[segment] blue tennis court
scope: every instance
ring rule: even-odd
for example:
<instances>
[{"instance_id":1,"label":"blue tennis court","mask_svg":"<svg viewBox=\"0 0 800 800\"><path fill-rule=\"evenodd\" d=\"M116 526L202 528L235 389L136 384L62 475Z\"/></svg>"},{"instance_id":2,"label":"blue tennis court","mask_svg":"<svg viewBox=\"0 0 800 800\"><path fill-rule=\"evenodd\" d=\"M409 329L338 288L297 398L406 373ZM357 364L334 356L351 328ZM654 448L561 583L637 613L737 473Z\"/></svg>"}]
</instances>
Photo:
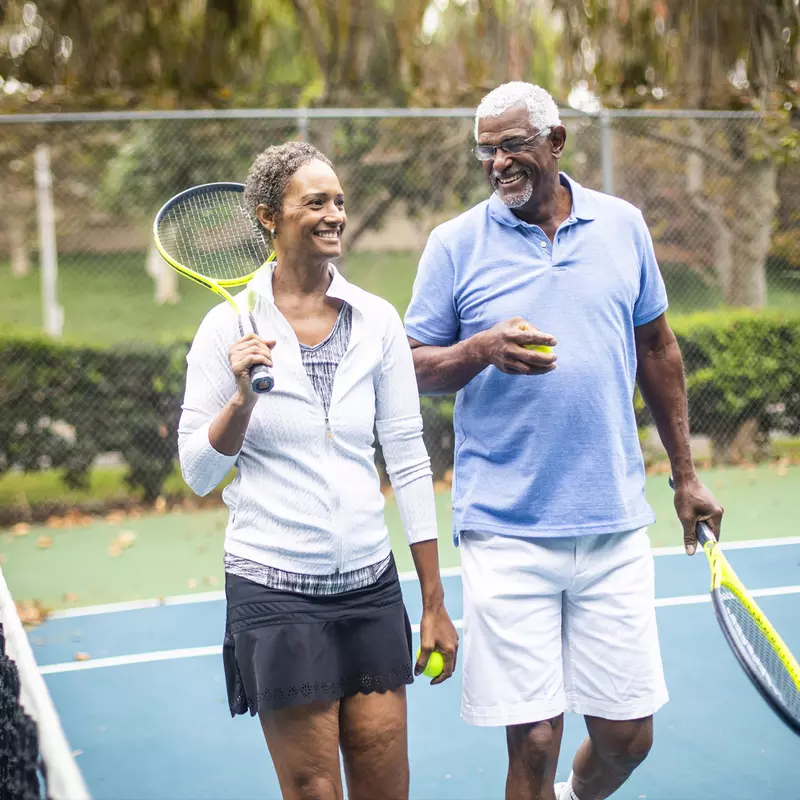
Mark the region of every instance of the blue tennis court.
<instances>
[{"instance_id":1,"label":"blue tennis court","mask_svg":"<svg viewBox=\"0 0 800 800\"><path fill-rule=\"evenodd\" d=\"M207 595L75 610L56 615L30 634L32 646L92 796L99 800L249 798L280 798L277 781L256 719L229 716L220 654L225 605L220 592ZM725 643L709 605L707 560L701 553L689 560L679 549L656 551L656 585L661 643L671 700L657 716L655 743L649 758L615 797L625 800L762 800L800 797L800 742L772 713L750 685ZM452 680L436 688L419 679L409 689L409 742L413 800L486 800L502 797L507 763L503 730L468 727L459 717L460 669ZM800 538L730 544L725 550L735 569L794 651L800 653ZM581 717L567 717L558 779L568 775L572 754L585 733ZM460 577L457 570L445 571L445 589L450 616L460 621L462 614ZM419 620L420 602L414 576L404 576L403 589L412 623ZM86 653L90 660L75 660L76 653Z\"/></svg>"}]
</instances>

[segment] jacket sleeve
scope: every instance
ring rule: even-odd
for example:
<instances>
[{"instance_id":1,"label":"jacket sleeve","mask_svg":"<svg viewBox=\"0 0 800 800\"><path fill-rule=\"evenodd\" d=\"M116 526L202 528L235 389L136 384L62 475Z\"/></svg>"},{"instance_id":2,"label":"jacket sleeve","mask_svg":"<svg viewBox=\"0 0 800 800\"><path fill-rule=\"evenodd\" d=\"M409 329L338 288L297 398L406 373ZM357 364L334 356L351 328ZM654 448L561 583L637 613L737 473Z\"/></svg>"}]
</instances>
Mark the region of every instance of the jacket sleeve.
<instances>
[{"instance_id":1,"label":"jacket sleeve","mask_svg":"<svg viewBox=\"0 0 800 800\"><path fill-rule=\"evenodd\" d=\"M227 455L216 452L209 440L209 429L215 417L236 392L236 383L228 360L227 349L235 334L235 330L231 317L226 306L212 309L200 325L187 357L186 387L178 431L179 459L184 480L196 494L203 496L212 491L226 476L237 461L238 455Z\"/></svg>"},{"instance_id":2,"label":"jacket sleeve","mask_svg":"<svg viewBox=\"0 0 800 800\"><path fill-rule=\"evenodd\" d=\"M406 536L410 544L437 538L436 514L430 460L423 439L419 396L411 352L402 322L396 311L390 305L387 309L387 323L383 337L382 372L376 388L376 428Z\"/></svg>"}]
</instances>

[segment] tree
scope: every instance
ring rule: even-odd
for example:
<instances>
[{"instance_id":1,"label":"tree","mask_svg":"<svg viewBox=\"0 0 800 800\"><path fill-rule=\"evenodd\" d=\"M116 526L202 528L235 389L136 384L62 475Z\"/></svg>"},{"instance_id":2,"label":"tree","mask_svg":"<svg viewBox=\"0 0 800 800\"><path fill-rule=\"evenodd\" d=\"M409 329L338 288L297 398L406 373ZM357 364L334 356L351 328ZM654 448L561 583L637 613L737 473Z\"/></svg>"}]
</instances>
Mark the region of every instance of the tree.
<instances>
[{"instance_id":1,"label":"tree","mask_svg":"<svg viewBox=\"0 0 800 800\"><path fill-rule=\"evenodd\" d=\"M22 88L3 97L2 106L12 109L29 100L43 107L60 106L102 108L137 107L225 107L232 103L294 105L313 79L314 63L302 48L296 19L283 3L267 0L165 0L155 3L142 3L135 0L45 0L38 3L9 0L4 11L3 27L8 34L0 39L0 76L13 79Z\"/></svg>"},{"instance_id":2,"label":"tree","mask_svg":"<svg viewBox=\"0 0 800 800\"><path fill-rule=\"evenodd\" d=\"M677 146L685 155L686 191L694 212L706 225L716 244L712 276L729 305L763 306L766 298L765 267L778 200L776 186L778 166L797 159L797 131L789 115L797 98L800 10L795 0L705 0L585 0L580 4L567 0L553 0L565 23L565 62L569 81L585 80L608 104L620 106L659 102L691 108L754 108L762 112L762 125L747 130L734 123L709 135L696 120L677 127L678 136L638 128L638 133L662 144ZM719 177L711 188L706 175L715 170Z\"/></svg>"}]
</instances>

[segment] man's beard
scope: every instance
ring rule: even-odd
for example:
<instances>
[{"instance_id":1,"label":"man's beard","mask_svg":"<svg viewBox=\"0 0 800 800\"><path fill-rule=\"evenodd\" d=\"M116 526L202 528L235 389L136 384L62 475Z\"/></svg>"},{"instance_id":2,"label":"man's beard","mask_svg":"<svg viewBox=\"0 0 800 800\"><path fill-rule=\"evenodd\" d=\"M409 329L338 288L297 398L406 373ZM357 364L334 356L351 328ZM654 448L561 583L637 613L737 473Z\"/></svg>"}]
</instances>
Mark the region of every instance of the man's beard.
<instances>
[{"instance_id":1,"label":"man's beard","mask_svg":"<svg viewBox=\"0 0 800 800\"><path fill-rule=\"evenodd\" d=\"M522 170L526 180L525 187L519 192L515 194L500 194L499 176L492 174L492 181L496 195L506 207L513 209L524 206L531 198L534 190L533 183L530 172L526 169Z\"/></svg>"}]
</instances>

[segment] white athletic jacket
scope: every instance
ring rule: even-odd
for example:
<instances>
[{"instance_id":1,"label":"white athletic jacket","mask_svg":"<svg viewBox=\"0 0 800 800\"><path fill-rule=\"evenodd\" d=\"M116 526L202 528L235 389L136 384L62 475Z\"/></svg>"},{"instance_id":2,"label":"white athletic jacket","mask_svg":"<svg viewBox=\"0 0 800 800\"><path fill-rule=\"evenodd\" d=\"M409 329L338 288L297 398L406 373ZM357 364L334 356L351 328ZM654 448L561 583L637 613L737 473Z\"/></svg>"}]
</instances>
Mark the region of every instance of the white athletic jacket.
<instances>
[{"instance_id":1,"label":"white athletic jacket","mask_svg":"<svg viewBox=\"0 0 800 800\"><path fill-rule=\"evenodd\" d=\"M307 574L331 574L355 570L386 558L391 548L383 514L384 503L374 459L374 429L379 438L409 544L437 537L430 462L422 437L419 397L410 349L400 317L388 302L349 283L331 265L332 279L328 294L353 306L353 323L349 346L337 369L328 418L304 370L295 333L273 302L271 269L266 268L256 275L245 290L255 292L254 316L260 335L277 340L273 353L275 387L256 402L241 451L232 457L218 453L209 442L209 425L237 390L226 352L238 335L235 311L226 301L211 310L200 325L187 358L187 382L179 429L179 456L184 479L197 494L206 495L236 466L238 475L222 494L230 512L225 541L226 552L280 569Z\"/></svg>"}]
</instances>

